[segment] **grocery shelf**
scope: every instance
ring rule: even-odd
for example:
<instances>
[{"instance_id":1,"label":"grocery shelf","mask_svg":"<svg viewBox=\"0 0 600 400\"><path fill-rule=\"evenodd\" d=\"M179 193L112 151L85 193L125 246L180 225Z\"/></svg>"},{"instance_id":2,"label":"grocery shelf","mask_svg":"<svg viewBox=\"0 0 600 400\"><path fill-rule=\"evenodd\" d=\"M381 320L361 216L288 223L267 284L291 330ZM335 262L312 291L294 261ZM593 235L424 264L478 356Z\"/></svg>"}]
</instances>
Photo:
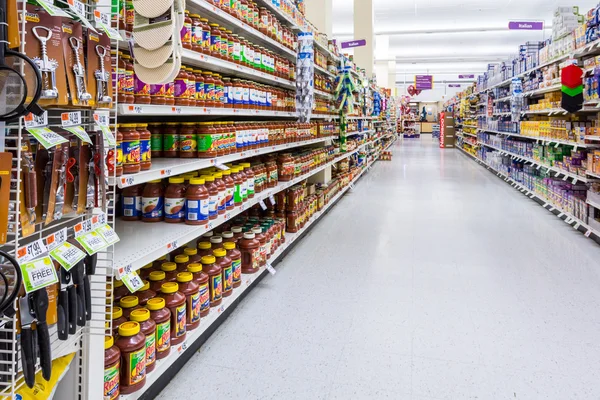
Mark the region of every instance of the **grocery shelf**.
<instances>
[{"instance_id":1,"label":"grocery shelf","mask_svg":"<svg viewBox=\"0 0 600 400\"><path fill-rule=\"evenodd\" d=\"M255 0L259 7L264 7L268 9L272 14L276 16L278 20L286 26L294 30L299 31L303 29L290 17L283 12L270 0Z\"/></svg>"},{"instance_id":2,"label":"grocery shelf","mask_svg":"<svg viewBox=\"0 0 600 400\"><path fill-rule=\"evenodd\" d=\"M462 134L470 136L477 138L477 134L470 133L463 131L461 131Z\"/></svg>"},{"instance_id":3,"label":"grocery shelf","mask_svg":"<svg viewBox=\"0 0 600 400\"><path fill-rule=\"evenodd\" d=\"M600 174L595 173L588 170L587 172L586 170L586 175L596 178L600 179Z\"/></svg>"},{"instance_id":4,"label":"grocery shelf","mask_svg":"<svg viewBox=\"0 0 600 400\"><path fill-rule=\"evenodd\" d=\"M549 166L544 164L540 164L539 162L528 157L517 154L480 141L478 142L482 145L500 152L501 154L505 154L510 156L514 159L524 161L556 173L558 177L561 174L565 176L574 180L574 184L575 182L580 181L587 183L591 181L587 178L583 176L569 172L559 168Z\"/></svg>"},{"instance_id":5,"label":"grocery shelf","mask_svg":"<svg viewBox=\"0 0 600 400\"><path fill-rule=\"evenodd\" d=\"M117 110L119 116L125 116L129 117L140 116L175 116L179 115L196 116L232 116L265 117L298 118L297 112L274 111L266 110L254 110L230 108L183 106L150 105L138 104L119 104Z\"/></svg>"},{"instance_id":6,"label":"grocery shelf","mask_svg":"<svg viewBox=\"0 0 600 400\"><path fill-rule=\"evenodd\" d=\"M587 199L586 202L589 205L595 208L600 210L600 204L597 203L591 200Z\"/></svg>"},{"instance_id":7,"label":"grocery shelf","mask_svg":"<svg viewBox=\"0 0 600 400\"><path fill-rule=\"evenodd\" d=\"M535 96L547 93L561 90L562 86L561 84L556 84L551 86L530 91L524 92L522 96L527 97Z\"/></svg>"},{"instance_id":8,"label":"grocery shelf","mask_svg":"<svg viewBox=\"0 0 600 400\"><path fill-rule=\"evenodd\" d=\"M327 93L327 92L315 89L314 88L314 93L317 95L324 97L328 99L333 99L334 97L334 95L330 93Z\"/></svg>"},{"instance_id":9,"label":"grocery shelf","mask_svg":"<svg viewBox=\"0 0 600 400\"><path fill-rule=\"evenodd\" d=\"M375 117L357 116L350 116L345 119L350 120L373 120L378 118L379 117Z\"/></svg>"},{"instance_id":10,"label":"grocery shelf","mask_svg":"<svg viewBox=\"0 0 600 400\"><path fill-rule=\"evenodd\" d=\"M127 395L121 394L120 400L136 400L144 398L153 398L167 385L170 378L165 379L164 375L173 367L172 374L176 373L198 349L206 339L224 320L226 316L236 307L239 302L268 272L267 266L261 268L254 274L242 274L242 285L234 289L231 296L223 298L221 305L210 309L208 316L202 319L198 328L187 333L185 341L177 346L172 346L170 354L166 357L156 361L156 366L153 372L149 373L146 378L146 384L142 389ZM285 241L268 260L269 265L275 264L286 252L289 248L307 232L313 224L321 219L362 176L377 160L367 164L357 176L325 205L322 210L316 212L298 233L285 233Z\"/></svg>"},{"instance_id":11,"label":"grocery shelf","mask_svg":"<svg viewBox=\"0 0 600 400\"><path fill-rule=\"evenodd\" d=\"M336 163L357 153L372 142L368 142L358 146L355 150L342 154L331 161L299 177L287 182L281 182L275 187L256 194L254 198L250 199L245 203L211 221L207 225L197 226L182 224L170 224L162 222L152 223L144 223L140 221L126 221L120 220L116 227L116 232L122 240L115 244L115 252L114 267L118 277L125 268L134 271L184 245L255 205L266 200L271 196L292 186ZM373 140L374 143L384 137Z\"/></svg>"},{"instance_id":12,"label":"grocery shelf","mask_svg":"<svg viewBox=\"0 0 600 400\"><path fill-rule=\"evenodd\" d=\"M511 100L512 96L510 95L508 96L507 96L500 98L494 100L494 103L509 101Z\"/></svg>"},{"instance_id":13,"label":"grocery shelf","mask_svg":"<svg viewBox=\"0 0 600 400\"><path fill-rule=\"evenodd\" d=\"M509 116L513 113L509 112L493 112L493 116Z\"/></svg>"},{"instance_id":14,"label":"grocery shelf","mask_svg":"<svg viewBox=\"0 0 600 400\"><path fill-rule=\"evenodd\" d=\"M252 27L241 21L205 0L188 0L186 6L190 9L199 10L200 15L204 18L208 18L210 23L217 22L221 25L231 30L236 34L239 34L251 42L262 46L277 53L279 55L295 62L296 60L296 52L288 48Z\"/></svg>"},{"instance_id":15,"label":"grocery shelf","mask_svg":"<svg viewBox=\"0 0 600 400\"><path fill-rule=\"evenodd\" d=\"M527 115L541 115L546 114L549 116L556 115L560 114L567 115L569 112L561 108L553 108L555 109L534 110L523 111L522 114Z\"/></svg>"},{"instance_id":16,"label":"grocery shelf","mask_svg":"<svg viewBox=\"0 0 600 400\"><path fill-rule=\"evenodd\" d=\"M314 41L315 47L317 47L318 48L320 52L324 53L332 60L339 63L340 59L340 58L331 52L328 47L325 46L315 39Z\"/></svg>"},{"instance_id":17,"label":"grocery shelf","mask_svg":"<svg viewBox=\"0 0 600 400\"><path fill-rule=\"evenodd\" d=\"M528 140L542 141L546 144L560 144L584 148L595 148L600 146L600 144L591 144L575 142L557 139L545 137L538 137L522 135L518 133L511 133L491 130L481 129L482 131L494 134L499 134L509 136L516 137ZM587 140L588 136L583 137Z\"/></svg>"},{"instance_id":18,"label":"grocery shelf","mask_svg":"<svg viewBox=\"0 0 600 400\"><path fill-rule=\"evenodd\" d=\"M476 156L462 148L463 147L457 146L455 147L460 150L469 156L477 160L478 160Z\"/></svg>"},{"instance_id":19,"label":"grocery shelf","mask_svg":"<svg viewBox=\"0 0 600 400\"><path fill-rule=\"evenodd\" d=\"M316 71L328 76L332 78L336 78L334 77L336 76L327 70L321 67L316 64L314 64L314 67Z\"/></svg>"},{"instance_id":20,"label":"grocery shelf","mask_svg":"<svg viewBox=\"0 0 600 400\"><path fill-rule=\"evenodd\" d=\"M350 132L346 133L346 137L349 137L357 135L366 134L372 133L376 131L372 130L366 130L364 131L358 131Z\"/></svg>"},{"instance_id":21,"label":"grocery shelf","mask_svg":"<svg viewBox=\"0 0 600 400\"><path fill-rule=\"evenodd\" d=\"M152 166L150 170L144 171L134 174L129 174L116 178L117 183L120 188L123 188L148 182L152 180L161 179L221 164L239 161L251 157L313 144L325 142L334 139L330 136L309 140L265 147L257 149L251 149L225 156L213 158L159 158L152 160Z\"/></svg>"},{"instance_id":22,"label":"grocery shelf","mask_svg":"<svg viewBox=\"0 0 600 400\"><path fill-rule=\"evenodd\" d=\"M461 124L463 128L472 128L477 129L478 127L474 125L471 125Z\"/></svg>"}]
</instances>

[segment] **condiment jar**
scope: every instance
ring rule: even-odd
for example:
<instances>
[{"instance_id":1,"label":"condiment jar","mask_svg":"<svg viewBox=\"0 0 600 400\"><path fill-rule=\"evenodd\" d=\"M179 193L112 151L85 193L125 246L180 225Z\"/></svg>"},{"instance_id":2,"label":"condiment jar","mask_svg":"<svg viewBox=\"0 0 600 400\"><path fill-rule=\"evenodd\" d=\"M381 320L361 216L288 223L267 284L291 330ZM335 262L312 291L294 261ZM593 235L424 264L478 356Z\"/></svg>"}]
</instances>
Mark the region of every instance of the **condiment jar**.
<instances>
[{"instance_id":1,"label":"condiment jar","mask_svg":"<svg viewBox=\"0 0 600 400\"><path fill-rule=\"evenodd\" d=\"M201 178L190 179L190 184L187 189L186 193L185 218L185 223L189 225L205 225L208 223L209 215L209 208L210 196L209 192L205 186L205 179Z\"/></svg>"},{"instance_id":2,"label":"condiment jar","mask_svg":"<svg viewBox=\"0 0 600 400\"><path fill-rule=\"evenodd\" d=\"M178 123L169 122L165 124L163 131L163 157L168 158L175 158L179 157L180 140L179 137Z\"/></svg>"},{"instance_id":3,"label":"condiment jar","mask_svg":"<svg viewBox=\"0 0 600 400\"><path fill-rule=\"evenodd\" d=\"M192 122L186 122L182 124L180 130L180 143L179 158L196 158L198 150L198 141L196 129L196 123Z\"/></svg>"},{"instance_id":4,"label":"condiment jar","mask_svg":"<svg viewBox=\"0 0 600 400\"><path fill-rule=\"evenodd\" d=\"M253 198L255 194L255 175L250 163L241 163L243 164L239 164L244 168L244 172L246 175L247 179L246 183L247 187L247 197L249 198Z\"/></svg>"},{"instance_id":5,"label":"condiment jar","mask_svg":"<svg viewBox=\"0 0 600 400\"><path fill-rule=\"evenodd\" d=\"M197 246L198 248L198 253L201 257L209 255L212 255L212 244L208 241L200 241Z\"/></svg>"},{"instance_id":6,"label":"condiment jar","mask_svg":"<svg viewBox=\"0 0 600 400\"><path fill-rule=\"evenodd\" d=\"M226 193L225 202L226 210L231 210L235 207L234 202L234 195L235 183L231 176L231 168L222 172L223 180L226 187Z\"/></svg>"},{"instance_id":7,"label":"condiment jar","mask_svg":"<svg viewBox=\"0 0 600 400\"><path fill-rule=\"evenodd\" d=\"M234 236L234 240L236 244L238 244L240 239L244 238L243 237L243 228L240 226L232 226L231 228L231 232L232 232Z\"/></svg>"},{"instance_id":8,"label":"condiment jar","mask_svg":"<svg viewBox=\"0 0 600 400\"><path fill-rule=\"evenodd\" d=\"M112 323L113 335L117 335L118 333L118 329L121 324L127 322L127 318L123 316L123 311L121 307L113 306L112 317Z\"/></svg>"},{"instance_id":9,"label":"condiment jar","mask_svg":"<svg viewBox=\"0 0 600 400\"><path fill-rule=\"evenodd\" d=\"M267 242L268 238L267 237L265 233L264 235L262 228L258 227L256 227L252 229L252 231L255 235L256 240L258 240L260 244L260 261L259 265L263 267L266 263L267 257Z\"/></svg>"},{"instance_id":10,"label":"condiment jar","mask_svg":"<svg viewBox=\"0 0 600 400\"><path fill-rule=\"evenodd\" d=\"M225 214L226 210L226 202L227 188L223 179L223 175L220 171L213 174L215 180L215 184L219 191L217 206L217 213L220 215Z\"/></svg>"},{"instance_id":11,"label":"condiment jar","mask_svg":"<svg viewBox=\"0 0 600 400\"><path fill-rule=\"evenodd\" d=\"M141 308L132 312L130 317L131 321L139 322L141 333L145 336L146 352L146 374L154 370L156 366L156 323L151 317L150 311L145 308Z\"/></svg>"},{"instance_id":12,"label":"condiment jar","mask_svg":"<svg viewBox=\"0 0 600 400\"><path fill-rule=\"evenodd\" d=\"M148 123L148 129L151 134L151 159L160 158L164 155L162 153L163 149L163 140L161 124L159 123Z\"/></svg>"},{"instance_id":13,"label":"condiment jar","mask_svg":"<svg viewBox=\"0 0 600 400\"><path fill-rule=\"evenodd\" d=\"M151 132L147 128L149 124L137 124L136 128L139 133L140 137L140 166L141 170L149 170L151 167Z\"/></svg>"},{"instance_id":14,"label":"condiment jar","mask_svg":"<svg viewBox=\"0 0 600 400\"><path fill-rule=\"evenodd\" d=\"M255 234L251 232L246 232L243 237L238 243L239 248L242 256L242 272L248 274L252 274L258 272L260 268L261 257L260 254L260 249L261 245L259 241L255 238Z\"/></svg>"},{"instance_id":15,"label":"condiment jar","mask_svg":"<svg viewBox=\"0 0 600 400\"><path fill-rule=\"evenodd\" d=\"M186 296L186 305L187 313L186 317L187 325L186 330L190 331L197 328L199 326L201 317L200 313L201 307L199 289L198 283L193 280L193 273L185 271L187 272L180 272L177 277L180 292Z\"/></svg>"},{"instance_id":16,"label":"condiment jar","mask_svg":"<svg viewBox=\"0 0 600 400\"><path fill-rule=\"evenodd\" d=\"M204 85L205 107L216 107L215 81L211 72L204 71L202 74L204 81Z\"/></svg>"},{"instance_id":17,"label":"condiment jar","mask_svg":"<svg viewBox=\"0 0 600 400\"><path fill-rule=\"evenodd\" d=\"M161 271L165 273L165 282L176 282L177 270L177 266L175 262L164 262L161 266ZM162 290L162 286L161 284L161 288Z\"/></svg>"},{"instance_id":18,"label":"condiment jar","mask_svg":"<svg viewBox=\"0 0 600 400\"><path fill-rule=\"evenodd\" d=\"M113 295L113 303L118 304L121 299L122 298L131 294L129 290L124 284L121 280L115 280L114 282Z\"/></svg>"},{"instance_id":19,"label":"condiment jar","mask_svg":"<svg viewBox=\"0 0 600 400\"><path fill-rule=\"evenodd\" d=\"M201 52L202 44L202 24L200 20L200 14L189 14L192 22L192 41L191 39L192 50L197 52Z\"/></svg>"},{"instance_id":20,"label":"condiment jar","mask_svg":"<svg viewBox=\"0 0 600 400\"><path fill-rule=\"evenodd\" d=\"M188 74L185 67L182 66L174 82L174 88L175 106L190 106L189 102L188 79Z\"/></svg>"},{"instance_id":21,"label":"condiment jar","mask_svg":"<svg viewBox=\"0 0 600 400\"><path fill-rule=\"evenodd\" d=\"M130 394L140 389L145 385L146 379L146 338L141 332L139 322L131 321L122 324L119 328L119 336L115 344L119 349L121 354L120 363L120 390L121 394Z\"/></svg>"},{"instance_id":22,"label":"condiment jar","mask_svg":"<svg viewBox=\"0 0 600 400\"><path fill-rule=\"evenodd\" d=\"M206 317L209 313L210 307L209 278L207 274L203 271L201 263L193 263L188 265L188 272L192 273L193 279L199 286L200 315L200 317Z\"/></svg>"},{"instance_id":23,"label":"condiment jar","mask_svg":"<svg viewBox=\"0 0 600 400\"><path fill-rule=\"evenodd\" d=\"M154 263L149 263L142 267L138 273L138 274L142 280L148 280L148 276L149 276L151 272L155 271L157 269L154 267Z\"/></svg>"},{"instance_id":24,"label":"condiment jar","mask_svg":"<svg viewBox=\"0 0 600 400\"><path fill-rule=\"evenodd\" d=\"M156 297L156 292L150 288L150 282L146 280L143 281L144 285L140 290L135 293L135 295L138 299L139 305L143 307L147 304L147 301L155 297Z\"/></svg>"},{"instance_id":25,"label":"condiment jar","mask_svg":"<svg viewBox=\"0 0 600 400\"><path fill-rule=\"evenodd\" d=\"M150 283L150 287L155 293L159 293L161 289L162 285L162 284L166 282L166 275L164 271L153 271L149 274L148 279Z\"/></svg>"},{"instance_id":26,"label":"condiment jar","mask_svg":"<svg viewBox=\"0 0 600 400\"><path fill-rule=\"evenodd\" d=\"M223 277L222 284L222 293L223 297L227 297L232 294L233 286L233 275L232 260L227 257L227 253L224 248L220 248L213 251L213 253L216 259L216 264L221 268Z\"/></svg>"},{"instance_id":27,"label":"condiment jar","mask_svg":"<svg viewBox=\"0 0 600 400\"><path fill-rule=\"evenodd\" d=\"M123 317L129 319L130 315L131 312L136 309L141 308L139 304L139 301L137 297L133 295L129 295L131 296L126 296L124 297L120 300L119 305L122 309Z\"/></svg>"},{"instance_id":28,"label":"condiment jar","mask_svg":"<svg viewBox=\"0 0 600 400\"><path fill-rule=\"evenodd\" d=\"M150 312L150 316L154 321L156 325L156 359L162 359L169 355L171 346L171 314L170 310L166 308L166 304L164 298L158 297L148 301L147 308Z\"/></svg>"},{"instance_id":29,"label":"condiment jar","mask_svg":"<svg viewBox=\"0 0 600 400\"><path fill-rule=\"evenodd\" d=\"M209 220L215 220L218 216L217 204L218 204L219 191L218 187L214 184L214 177L210 175L204 175L203 177L205 181L205 186L208 191L209 195L209 201L208 212Z\"/></svg>"},{"instance_id":30,"label":"condiment jar","mask_svg":"<svg viewBox=\"0 0 600 400\"><path fill-rule=\"evenodd\" d=\"M222 301L222 271L220 267L215 264L216 260L214 256L204 256L201 261L203 271L209 276L210 307L214 307L220 305Z\"/></svg>"},{"instance_id":31,"label":"condiment jar","mask_svg":"<svg viewBox=\"0 0 600 400\"><path fill-rule=\"evenodd\" d=\"M164 207L164 201L163 197L164 195L162 181L160 180L151 180L145 186L142 195L142 221L147 222L158 222L163 219Z\"/></svg>"},{"instance_id":32,"label":"condiment jar","mask_svg":"<svg viewBox=\"0 0 600 400\"><path fill-rule=\"evenodd\" d=\"M115 174L117 177L122 176L123 172L123 152L122 148L123 136L122 132L120 130L120 126L121 125L117 124L116 139L116 147L115 152L116 150L115 165Z\"/></svg>"},{"instance_id":33,"label":"condiment jar","mask_svg":"<svg viewBox=\"0 0 600 400\"><path fill-rule=\"evenodd\" d=\"M214 250L215 249L222 247L222 243L223 241L221 236L219 235L213 235L210 239L211 246Z\"/></svg>"},{"instance_id":34,"label":"condiment jar","mask_svg":"<svg viewBox=\"0 0 600 400\"><path fill-rule=\"evenodd\" d=\"M125 64L125 81L123 86L125 93L125 102L123 103L130 104L134 104L135 99L134 94L134 67L130 56L124 53L121 58L122 58Z\"/></svg>"},{"instance_id":35,"label":"condiment jar","mask_svg":"<svg viewBox=\"0 0 600 400\"><path fill-rule=\"evenodd\" d=\"M112 336L106 336L104 346L105 351L104 356L104 393L103 400L114 400L119 398L120 394L120 351L118 347L114 345L114 340Z\"/></svg>"},{"instance_id":36,"label":"condiment jar","mask_svg":"<svg viewBox=\"0 0 600 400\"><path fill-rule=\"evenodd\" d=\"M224 248L227 252L227 257L231 260L232 264L232 284L233 288L238 288L241 284L241 276L242 272L241 261L241 252L236 248L236 244L232 242L226 242L222 244Z\"/></svg>"},{"instance_id":37,"label":"condiment jar","mask_svg":"<svg viewBox=\"0 0 600 400\"><path fill-rule=\"evenodd\" d=\"M202 256L198 255L198 251L196 248L186 247L184 250L184 254L188 256L189 260L189 264L187 265L194 263L200 263L201 257Z\"/></svg>"},{"instance_id":38,"label":"condiment jar","mask_svg":"<svg viewBox=\"0 0 600 400\"><path fill-rule=\"evenodd\" d=\"M185 218L186 187L184 183L184 179L179 177L174 178L169 178L169 184L166 189L164 196L164 212L165 222L172 223L177 223L184 222Z\"/></svg>"},{"instance_id":39,"label":"condiment jar","mask_svg":"<svg viewBox=\"0 0 600 400\"><path fill-rule=\"evenodd\" d=\"M180 32L181 43L183 48L193 50L192 41L192 19L190 18L190 14L188 10L185 10L184 15L184 22Z\"/></svg>"},{"instance_id":40,"label":"condiment jar","mask_svg":"<svg viewBox=\"0 0 600 400\"><path fill-rule=\"evenodd\" d=\"M175 256L175 262L177 266L177 269L178 273L185 272L187 271L187 267L190 261L188 256L184 254L180 254L180 255Z\"/></svg>"},{"instance_id":41,"label":"condiment jar","mask_svg":"<svg viewBox=\"0 0 600 400\"><path fill-rule=\"evenodd\" d=\"M186 305L186 297L179 290L179 285L175 282L167 282L162 285L161 292L161 297L164 298L166 307L171 311L171 344L172 346L180 344L185 340L186 334L186 312L187 314Z\"/></svg>"},{"instance_id":42,"label":"condiment jar","mask_svg":"<svg viewBox=\"0 0 600 400\"><path fill-rule=\"evenodd\" d=\"M203 75L201 70L193 70L194 74L196 78L196 100L195 105L198 107L204 107L205 105L205 96L206 98L205 89L205 84Z\"/></svg>"},{"instance_id":43,"label":"condiment jar","mask_svg":"<svg viewBox=\"0 0 600 400\"><path fill-rule=\"evenodd\" d=\"M136 128L136 124L120 124L120 129L123 139L122 143L123 159L123 172L126 174L137 173L141 171L140 158L140 135Z\"/></svg>"}]
</instances>

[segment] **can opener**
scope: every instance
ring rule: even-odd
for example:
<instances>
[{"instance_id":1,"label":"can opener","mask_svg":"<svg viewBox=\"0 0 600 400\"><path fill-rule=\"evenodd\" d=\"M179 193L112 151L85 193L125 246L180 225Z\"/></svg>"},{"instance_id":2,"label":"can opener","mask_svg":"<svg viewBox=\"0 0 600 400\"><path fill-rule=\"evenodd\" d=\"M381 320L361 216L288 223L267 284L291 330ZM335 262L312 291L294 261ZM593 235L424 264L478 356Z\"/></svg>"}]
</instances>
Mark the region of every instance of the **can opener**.
<instances>
[{"instance_id":1,"label":"can opener","mask_svg":"<svg viewBox=\"0 0 600 400\"><path fill-rule=\"evenodd\" d=\"M87 92L86 84L85 79L85 70L83 64L81 64L79 52L82 42L81 40L73 36L69 38L69 42L74 52L75 56L75 63L73 66L73 70L75 77L77 91L77 95L79 102L86 103L92 99L92 95Z\"/></svg>"},{"instance_id":2,"label":"can opener","mask_svg":"<svg viewBox=\"0 0 600 400\"><path fill-rule=\"evenodd\" d=\"M42 83L43 87L40 99L54 99L58 98L58 91L56 85L56 70L59 64L56 60L48 58L47 47L47 43L52 37L52 30L43 26L36 26L32 28L33 35L40 41L42 57L35 57L33 61L39 69L42 76ZM39 30L46 31L46 36L41 36Z\"/></svg>"},{"instance_id":3,"label":"can opener","mask_svg":"<svg viewBox=\"0 0 600 400\"><path fill-rule=\"evenodd\" d=\"M98 55L100 63L100 70L95 71L95 76L97 83L97 104L107 104L111 103L112 99L108 94L109 82L109 78L108 74L105 69L105 62L106 48L102 46L98 45L95 48L96 54Z\"/></svg>"}]
</instances>

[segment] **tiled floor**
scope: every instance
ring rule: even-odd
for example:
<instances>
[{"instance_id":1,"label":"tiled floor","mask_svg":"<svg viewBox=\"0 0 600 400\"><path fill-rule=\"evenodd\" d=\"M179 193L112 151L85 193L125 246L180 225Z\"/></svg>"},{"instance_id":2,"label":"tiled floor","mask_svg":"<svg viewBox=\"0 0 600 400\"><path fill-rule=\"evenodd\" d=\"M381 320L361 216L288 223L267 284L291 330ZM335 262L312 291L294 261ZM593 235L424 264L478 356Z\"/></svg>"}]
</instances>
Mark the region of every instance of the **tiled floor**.
<instances>
[{"instance_id":1,"label":"tiled floor","mask_svg":"<svg viewBox=\"0 0 600 400\"><path fill-rule=\"evenodd\" d=\"M194 385L203 399L406 399L551 400L600 399L598 376L600 369L600 247L567 225L456 150L439 150L429 137L396 144L393 162L380 162L315 227L278 266L278 273L263 280L161 394L161 399L188 398Z\"/></svg>"}]
</instances>

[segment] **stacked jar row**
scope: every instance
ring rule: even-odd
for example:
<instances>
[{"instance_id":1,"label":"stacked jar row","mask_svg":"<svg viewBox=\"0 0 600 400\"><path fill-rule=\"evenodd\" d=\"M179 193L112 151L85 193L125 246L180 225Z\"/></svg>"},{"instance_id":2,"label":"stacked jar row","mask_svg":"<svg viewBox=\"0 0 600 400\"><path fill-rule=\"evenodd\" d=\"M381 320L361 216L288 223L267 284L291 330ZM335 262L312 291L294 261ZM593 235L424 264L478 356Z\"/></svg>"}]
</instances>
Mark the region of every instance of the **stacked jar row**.
<instances>
[{"instance_id":1,"label":"stacked jar row","mask_svg":"<svg viewBox=\"0 0 600 400\"><path fill-rule=\"evenodd\" d=\"M315 89L330 93L333 92L333 82L331 78L322 76L323 75L315 74L314 79L314 83Z\"/></svg>"}]
</instances>

